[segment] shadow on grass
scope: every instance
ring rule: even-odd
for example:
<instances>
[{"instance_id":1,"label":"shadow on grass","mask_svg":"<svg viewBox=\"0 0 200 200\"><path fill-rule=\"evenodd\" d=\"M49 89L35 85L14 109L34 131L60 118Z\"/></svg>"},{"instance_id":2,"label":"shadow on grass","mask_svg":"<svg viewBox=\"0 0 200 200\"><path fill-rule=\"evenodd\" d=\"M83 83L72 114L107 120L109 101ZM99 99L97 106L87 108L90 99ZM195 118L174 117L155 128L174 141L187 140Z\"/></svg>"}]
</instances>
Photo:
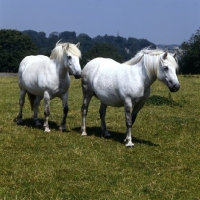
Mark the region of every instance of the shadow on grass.
<instances>
[{"instance_id":1,"label":"shadow on grass","mask_svg":"<svg viewBox=\"0 0 200 200\"><path fill-rule=\"evenodd\" d=\"M116 141L120 143L123 143L125 136L125 134L120 132L111 131L109 130L110 135L111 133L111 138L107 138L115 141ZM99 127L87 127L87 133L89 137L92 136L99 137L103 137L102 134L101 128ZM144 144L150 146L160 146L157 144L153 143L150 141L145 140L136 138L134 137L132 137L132 141L133 143ZM73 130L80 133L80 127L75 127L77 128L73 128Z\"/></svg>"},{"instance_id":2,"label":"shadow on grass","mask_svg":"<svg viewBox=\"0 0 200 200\"><path fill-rule=\"evenodd\" d=\"M176 102L172 99L171 95L169 92L168 98L159 96L157 95L150 96L147 100L146 105L153 105L160 106L164 105L171 106L175 106L182 107L182 103Z\"/></svg>"},{"instance_id":3,"label":"shadow on grass","mask_svg":"<svg viewBox=\"0 0 200 200\"><path fill-rule=\"evenodd\" d=\"M42 124L38 126L35 125L32 118L27 118L22 120L24 121L23 122L19 124L17 124L16 121L16 119L15 119L12 121L16 123L16 125L20 126L24 126L29 127L36 129L41 129L41 130L43 129L44 119L39 119L39 122ZM49 121L49 126L51 130L59 130L59 126L54 122L49 120L48 123Z\"/></svg>"}]
</instances>

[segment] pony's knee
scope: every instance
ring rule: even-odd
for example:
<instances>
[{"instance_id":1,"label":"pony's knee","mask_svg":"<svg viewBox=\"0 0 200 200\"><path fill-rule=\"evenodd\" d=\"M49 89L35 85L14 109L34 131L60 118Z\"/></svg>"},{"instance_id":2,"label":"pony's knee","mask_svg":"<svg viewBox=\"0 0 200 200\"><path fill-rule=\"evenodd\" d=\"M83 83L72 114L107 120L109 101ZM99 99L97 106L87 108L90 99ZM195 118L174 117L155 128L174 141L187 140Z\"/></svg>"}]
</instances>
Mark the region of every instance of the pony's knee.
<instances>
[{"instance_id":1,"label":"pony's knee","mask_svg":"<svg viewBox=\"0 0 200 200\"><path fill-rule=\"evenodd\" d=\"M127 113L125 114L126 118L126 126L127 128L131 128L132 126L132 118L130 113Z\"/></svg>"},{"instance_id":2,"label":"pony's knee","mask_svg":"<svg viewBox=\"0 0 200 200\"><path fill-rule=\"evenodd\" d=\"M47 107L44 112L45 117L46 116L49 116L50 115L50 111L49 107Z\"/></svg>"},{"instance_id":3,"label":"pony's knee","mask_svg":"<svg viewBox=\"0 0 200 200\"><path fill-rule=\"evenodd\" d=\"M81 110L81 111L83 115L87 115L88 110L88 106L82 105Z\"/></svg>"}]
</instances>

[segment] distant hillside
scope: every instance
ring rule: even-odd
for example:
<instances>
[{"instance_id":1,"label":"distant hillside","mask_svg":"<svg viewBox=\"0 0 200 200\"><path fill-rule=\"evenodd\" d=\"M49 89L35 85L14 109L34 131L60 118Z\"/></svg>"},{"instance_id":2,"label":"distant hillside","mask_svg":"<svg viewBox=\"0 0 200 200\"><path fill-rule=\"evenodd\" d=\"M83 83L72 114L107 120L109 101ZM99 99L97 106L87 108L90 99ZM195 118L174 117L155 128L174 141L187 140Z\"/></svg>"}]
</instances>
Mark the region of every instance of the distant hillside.
<instances>
[{"instance_id":1,"label":"distant hillside","mask_svg":"<svg viewBox=\"0 0 200 200\"><path fill-rule=\"evenodd\" d=\"M53 32L47 37L45 33L43 32L38 32L31 30L26 30L21 33L26 34L30 36L34 44L37 46L38 50L38 54L42 54L49 55L58 40L62 39L63 42L68 42L75 43L80 42L81 46L80 47L83 55L89 50L90 50L98 43L107 44L112 46L116 49L119 56L121 56L124 61L129 59L133 57L138 51L145 47L150 46L153 48L156 48L156 45L152 43L145 39L137 39L132 37L126 38L124 38L120 36L112 36L106 35L102 36L98 35L97 37L92 38L88 36L89 35L83 33L78 35L74 32L65 31L60 33L56 32Z\"/></svg>"},{"instance_id":2,"label":"distant hillside","mask_svg":"<svg viewBox=\"0 0 200 200\"><path fill-rule=\"evenodd\" d=\"M173 49L177 47L180 47L182 45L173 44L169 45L160 44L156 45L158 48L162 49L166 48L171 49Z\"/></svg>"}]
</instances>

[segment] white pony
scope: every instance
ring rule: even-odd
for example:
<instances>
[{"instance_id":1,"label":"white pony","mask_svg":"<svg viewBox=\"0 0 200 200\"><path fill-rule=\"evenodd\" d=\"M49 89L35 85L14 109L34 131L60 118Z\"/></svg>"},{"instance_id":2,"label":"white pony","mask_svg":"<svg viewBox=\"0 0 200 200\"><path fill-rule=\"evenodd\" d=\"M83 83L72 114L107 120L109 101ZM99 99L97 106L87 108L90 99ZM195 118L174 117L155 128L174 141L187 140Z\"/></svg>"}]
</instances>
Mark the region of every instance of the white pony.
<instances>
[{"instance_id":1,"label":"white pony","mask_svg":"<svg viewBox=\"0 0 200 200\"><path fill-rule=\"evenodd\" d=\"M110 135L107 129L105 121L106 110L107 106L119 107L124 106L127 130L126 131L126 136L124 142L127 147L131 147L135 144L132 143L131 130L133 124L139 111L144 105L150 94L150 87L155 80L158 79L166 84L171 92L175 92L179 90L180 86L176 73L178 65L175 59L175 56L160 50L155 50L143 49L133 58L125 63L121 64L111 59L101 58L96 58L87 63L82 72L82 88L83 94L82 117L82 122L81 129L82 135L87 135L86 128L86 119L89 103L94 94L101 102L100 109L101 127L104 137L109 137Z\"/></svg>"},{"instance_id":2,"label":"white pony","mask_svg":"<svg viewBox=\"0 0 200 200\"><path fill-rule=\"evenodd\" d=\"M76 77L74 78L81 78L81 68L79 62L79 58L81 57L81 53L79 49L80 44L79 43L75 45L70 43L60 43L58 42L55 47L52 51L50 58L45 56L40 55L36 56L28 56L23 59L20 64L18 73L19 81L20 94L19 103L19 110L17 118L17 123L22 123L22 110L25 100L25 96L27 92L28 94L32 110L34 111L33 118L35 125L41 125L38 119L38 107L41 101L44 97L44 113L45 117L44 126L44 132L50 132L48 121L48 117L50 114L50 100L58 96L62 100L63 108L63 116L60 128L60 130L65 131L66 129L66 119L68 111L68 91L70 84L70 79L69 72Z\"/></svg>"}]
</instances>

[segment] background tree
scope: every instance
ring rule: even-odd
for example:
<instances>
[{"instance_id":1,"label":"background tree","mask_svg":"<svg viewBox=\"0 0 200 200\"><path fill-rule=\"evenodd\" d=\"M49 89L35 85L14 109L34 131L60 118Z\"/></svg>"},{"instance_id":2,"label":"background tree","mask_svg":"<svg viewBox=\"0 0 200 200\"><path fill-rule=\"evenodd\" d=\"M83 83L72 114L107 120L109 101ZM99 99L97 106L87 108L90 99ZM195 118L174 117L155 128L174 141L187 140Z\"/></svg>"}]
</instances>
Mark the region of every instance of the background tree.
<instances>
[{"instance_id":1,"label":"background tree","mask_svg":"<svg viewBox=\"0 0 200 200\"><path fill-rule=\"evenodd\" d=\"M181 46L181 47L185 52L181 58L180 63L179 61L180 68L180 72L184 74L199 74L200 72L200 28L199 28L196 33L197 34L193 34L187 42L183 42Z\"/></svg>"},{"instance_id":2,"label":"background tree","mask_svg":"<svg viewBox=\"0 0 200 200\"><path fill-rule=\"evenodd\" d=\"M53 48L51 47L53 46L49 45L49 42L47 36L46 38L46 33L42 32L39 32L31 30L28 30L21 32L25 35L27 35L31 37L33 43L36 45L37 49L37 54L45 55L49 55L50 50L49 49Z\"/></svg>"},{"instance_id":3,"label":"background tree","mask_svg":"<svg viewBox=\"0 0 200 200\"><path fill-rule=\"evenodd\" d=\"M119 55L116 48L115 48L111 45L103 43L96 43L92 48L85 53L84 53L82 57L83 57L81 61L81 66L84 67L88 61L89 61L97 57L111 58L115 60L115 61L122 62L123 60L122 56Z\"/></svg>"},{"instance_id":4,"label":"background tree","mask_svg":"<svg viewBox=\"0 0 200 200\"><path fill-rule=\"evenodd\" d=\"M3 72L17 72L18 70L19 65L22 59L26 56L37 53L36 52L36 47L29 36L27 35L23 35L22 32L15 30L9 30L4 29L0 30L0 71Z\"/></svg>"}]
</instances>

